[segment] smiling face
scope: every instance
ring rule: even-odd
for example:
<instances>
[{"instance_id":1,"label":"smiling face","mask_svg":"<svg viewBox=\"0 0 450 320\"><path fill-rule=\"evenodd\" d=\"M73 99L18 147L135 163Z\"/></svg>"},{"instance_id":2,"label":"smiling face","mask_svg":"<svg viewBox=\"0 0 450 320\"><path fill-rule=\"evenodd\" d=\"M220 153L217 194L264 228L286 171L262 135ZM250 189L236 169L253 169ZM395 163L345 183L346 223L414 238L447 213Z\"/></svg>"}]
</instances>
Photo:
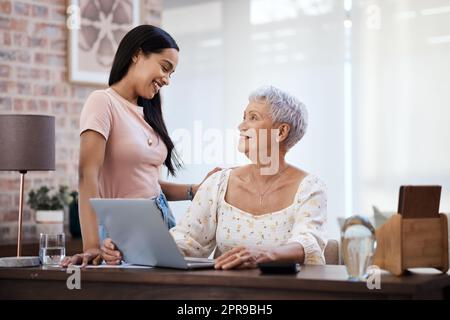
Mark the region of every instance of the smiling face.
<instances>
[{"instance_id":1,"label":"smiling face","mask_svg":"<svg viewBox=\"0 0 450 320\"><path fill-rule=\"evenodd\" d=\"M264 102L251 101L247 106L244 112L243 122L239 126L240 136L238 148L240 152L245 153L248 158L250 153L256 155L261 151L266 155L271 155L271 129L276 129L270 114L269 106ZM267 139L261 139L265 135ZM251 159L252 161L256 161L258 159Z\"/></svg>"},{"instance_id":2,"label":"smiling face","mask_svg":"<svg viewBox=\"0 0 450 320\"><path fill-rule=\"evenodd\" d=\"M160 53L155 53L145 54L140 52L133 57L133 63L130 67L128 74L133 80L133 85L138 96L148 99L151 99L159 92L160 88L170 83L170 75L174 72L178 62L178 51L175 49L169 48L171 49L165 49Z\"/></svg>"}]
</instances>

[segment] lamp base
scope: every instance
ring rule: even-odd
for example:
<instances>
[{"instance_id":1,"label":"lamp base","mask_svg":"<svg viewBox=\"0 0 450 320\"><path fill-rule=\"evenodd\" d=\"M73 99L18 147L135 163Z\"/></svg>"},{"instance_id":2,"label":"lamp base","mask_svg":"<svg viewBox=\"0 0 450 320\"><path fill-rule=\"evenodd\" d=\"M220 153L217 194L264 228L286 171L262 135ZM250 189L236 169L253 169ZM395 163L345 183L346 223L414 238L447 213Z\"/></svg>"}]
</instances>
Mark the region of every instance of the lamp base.
<instances>
[{"instance_id":1,"label":"lamp base","mask_svg":"<svg viewBox=\"0 0 450 320\"><path fill-rule=\"evenodd\" d=\"M39 266L40 262L39 257L27 256L23 257L4 257L0 258L0 267L8 267L12 268L19 267L32 267Z\"/></svg>"}]
</instances>

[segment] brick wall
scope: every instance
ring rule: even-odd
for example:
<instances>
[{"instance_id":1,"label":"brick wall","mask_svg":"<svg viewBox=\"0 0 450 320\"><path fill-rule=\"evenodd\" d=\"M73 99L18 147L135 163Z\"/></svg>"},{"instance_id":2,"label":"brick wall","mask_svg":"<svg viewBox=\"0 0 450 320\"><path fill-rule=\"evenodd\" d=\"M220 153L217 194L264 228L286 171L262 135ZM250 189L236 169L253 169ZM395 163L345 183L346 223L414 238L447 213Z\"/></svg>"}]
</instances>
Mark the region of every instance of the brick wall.
<instances>
[{"instance_id":1,"label":"brick wall","mask_svg":"<svg viewBox=\"0 0 450 320\"><path fill-rule=\"evenodd\" d=\"M60 184L67 184L72 189L77 189L78 181L78 172L79 138L78 132L79 116L85 99L91 91L99 87L70 84L67 80L67 55L66 0L0 0L0 114L22 113L55 115L56 121L56 172L30 172L26 175L25 194L32 188L38 188L44 184L56 187ZM15 172L0 172L0 244L8 240L16 239L19 195L19 174ZM142 0L141 13L142 23L160 24L161 0ZM24 235L27 239L35 236L34 213L25 205L24 218Z\"/></svg>"}]
</instances>

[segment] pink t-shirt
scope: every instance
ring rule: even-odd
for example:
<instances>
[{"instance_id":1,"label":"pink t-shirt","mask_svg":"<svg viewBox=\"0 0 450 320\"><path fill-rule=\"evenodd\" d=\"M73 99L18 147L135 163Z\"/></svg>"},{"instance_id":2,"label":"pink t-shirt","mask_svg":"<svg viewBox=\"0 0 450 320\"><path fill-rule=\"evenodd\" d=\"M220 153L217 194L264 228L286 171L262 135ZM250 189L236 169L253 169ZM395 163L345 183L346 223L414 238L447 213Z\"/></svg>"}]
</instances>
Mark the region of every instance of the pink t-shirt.
<instances>
[{"instance_id":1,"label":"pink t-shirt","mask_svg":"<svg viewBox=\"0 0 450 320\"><path fill-rule=\"evenodd\" d=\"M90 94L82 110L80 120L80 135L87 130L92 130L101 134L106 140L106 148L103 166L100 171L99 184L100 198L150 198L158 195L161 190L159 183L159 169L166 159L167 149L160 137L144 119L143 108L133 104L121 96L111 88L103 90L96 90Z\"/></svg>"}]
</instances>

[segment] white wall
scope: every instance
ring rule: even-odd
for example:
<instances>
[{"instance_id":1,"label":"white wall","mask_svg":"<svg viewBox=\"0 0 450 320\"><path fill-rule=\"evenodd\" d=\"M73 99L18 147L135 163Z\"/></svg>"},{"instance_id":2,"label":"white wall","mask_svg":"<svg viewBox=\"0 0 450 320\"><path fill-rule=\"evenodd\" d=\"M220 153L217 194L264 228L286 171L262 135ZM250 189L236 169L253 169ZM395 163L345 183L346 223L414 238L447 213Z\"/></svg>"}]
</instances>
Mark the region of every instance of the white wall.
<instances>
[{"instance_id":1,"label":"white wall","mask_svg":"<svg viewBox=\"0 0 450 320\"><path fill-rule=\"evenodd\" d=\"M353 89L354 105L355 157L359 166L353 169L356 183L354 192L355 206L362 212L370 212L370 208L374 204L387 211L395 211L397 207L399 184L438 184L443 186L441 201L441 213L450 211L450 15L450 0L407 0L379 1L354 1L353 10L353 40L352 44L354 76Z\"/></svg>"}]
</instances>

